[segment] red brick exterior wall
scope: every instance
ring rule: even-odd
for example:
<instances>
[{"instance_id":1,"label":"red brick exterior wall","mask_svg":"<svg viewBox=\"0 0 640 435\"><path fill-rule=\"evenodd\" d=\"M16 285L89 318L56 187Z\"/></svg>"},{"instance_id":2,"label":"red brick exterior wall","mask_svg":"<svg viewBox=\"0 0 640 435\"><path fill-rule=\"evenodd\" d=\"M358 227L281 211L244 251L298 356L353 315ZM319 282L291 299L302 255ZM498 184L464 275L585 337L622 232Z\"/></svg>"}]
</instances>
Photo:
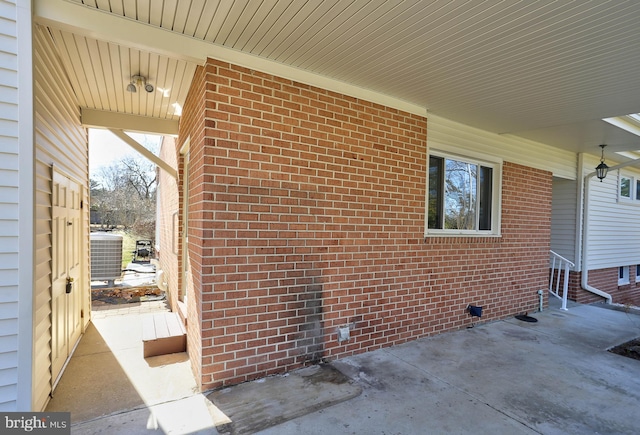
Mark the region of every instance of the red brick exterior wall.
<instances>
[{"instance_id":1,"label":"red brick exterior wall","mask_svg":"<svg viewBox=\"0 0 640 435\"><path fill-rule=\"evenodd\" d=\"M157 225L159 238L157 245L157 252L160 268L163 272L163 279L167 284L167 297L172 311L181 312L178 308L179 280L179 257L177 252L178 244L178 228L174 222L174 214L179 211L179 197L177 180L162 170L158 171L158 189L157 194L158 208ZM162 142L159 157L172 167L177 168L178 164L174 137L164 136Z\"/></svg>"},{"instance_id":2,"label":"red brick exterior wall","mask_svg":"<svg viewBox=\"0 0 640 435\"><path fill-rule=\"evenodd\" d=\"M581 272L570 271L569 274L568 295L568 299L581 303L589 303L594 302L582 302L587 295L596 296L591 293L585 291L581 289ZM560 288L564 284L561 278ZM560 289L559 294L562 295L561 291ZM555 280L554 284L555 287Z\"/></svg>"},{"instance_id":3,"label":"red brick exterior wall","mask_svg":"<svg viewBox=\"0 0 640 435\"><path fill-rule=\"evenodd\" d=\"M203 310L211 310L211 303L203 304L202 293L203 286L208 278L203 278L203 274L210 274L207 262L203 257L206 244L210 244L211 234L203 229L213 217L206 214L208 195L205 194L206 182L210 177L205 171L205 148L209 142L205 142L205 138L209 132L205 118L205 99L206 85L204 68L199 67L196 71L184 106L180 124L176 154L188 140L190 153L189 180L188 241L189 239L188 255L184 255L185 249L181 238L179 238L179 260L188 262L190 282L183 283L183 277L179 277L180 286L187 285L187 349L194 374L201 389L203 357L202 316ZM185 180L185 157L178 155L179 171L179 181L178 185L180 206L179 221L179 233L184 232L183 205L183 187Z\"/></svg>"},{"instance_id":4,"label":"red brick exterior wall","mask_svg":"<svg viewBox=\"0 0 640 435\"><path fill-rule=\"evenodd\" d=\"M635 267L631 267L630 275L630 284L618 286L616 291L612 295L613 303L627 304L636 306L640 306L640 282L634 282L635 272Z\"/></svg>"},{"instance_id":5,"label":"red brick exterior wall","mask_svg":"<svg viewBox=\"0 0 640 435\"><path fill-rule=\"evenodd\" d=\"M303 364L355 354L470 325L471 320L465 309L469 303L484 306L483 321L537 309L537 290L547 288L552 177L551 173L505 162L503 166L502 214L502 238L470 237L424 238L427 137L426 118L210 59L196 77L183 113L180 135L191 134L191 192L189 245L197 303L201 303L202 385L204 389L223 386L295 368ZM350 340L338 343L336 333L338 325L352 325Z\"/></svg>"},{"instance_id":6,"label":"red brick exterior wall","mask_svg":"<svg viewBox=\"0 0 640 435\"><path fill-rule=\"evenodd\" d=\"M588 284L611 295L613 303L627 304L640 306L640 282L635 282L635 266L630 266L630 283L622 286L618 286L618 278L619 270L617 267L589 271L588 280ZM581 288L580 279L581 274L578 272L572 272L573 279L570 280L569 298L577 302L585 304L604 302L605 299Z\"/></svg>"}]
</instances>

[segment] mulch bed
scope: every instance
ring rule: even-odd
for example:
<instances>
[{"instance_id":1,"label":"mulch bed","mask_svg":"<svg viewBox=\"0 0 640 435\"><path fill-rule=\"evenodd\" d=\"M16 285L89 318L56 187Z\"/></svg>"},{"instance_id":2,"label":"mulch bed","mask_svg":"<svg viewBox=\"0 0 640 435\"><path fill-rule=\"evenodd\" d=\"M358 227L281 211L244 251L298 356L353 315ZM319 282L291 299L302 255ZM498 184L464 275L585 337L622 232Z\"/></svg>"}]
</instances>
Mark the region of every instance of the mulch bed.
<instances>
[{"instance_id":1,"label":"mulch bed","mask_svg":"<svg viewBox=\"0 0 640 435\"><path fill-rule=\"evenodd\" d=\"M616 354L638 360L640 360L640 338L637 338L612 348L608 351Z\"/></svg>"},{"instance_id":2,"label":"mulch bed","mask_svg":"<svg viewBox=\"0 0 640 435\"><path fill-rule=\"evenodd\" d=\"M138 302L146 300L159 300L164 296L164 292L155 285L148 286L128 287L118 287L94 289L91 290L92 297L92 301L100 301L112 304L118 304Z\"/></svg>"}]
</instances>

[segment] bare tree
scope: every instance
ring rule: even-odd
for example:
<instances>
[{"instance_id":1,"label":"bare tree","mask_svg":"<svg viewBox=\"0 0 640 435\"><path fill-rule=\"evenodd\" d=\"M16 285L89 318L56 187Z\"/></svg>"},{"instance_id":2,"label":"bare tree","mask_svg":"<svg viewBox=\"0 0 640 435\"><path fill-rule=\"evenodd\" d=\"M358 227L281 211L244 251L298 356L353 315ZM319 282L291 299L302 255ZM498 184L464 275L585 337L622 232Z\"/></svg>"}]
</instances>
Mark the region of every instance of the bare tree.
<instances>
[{"instance_id":1,"label":"bare tree","mask_svg":"<svg viewBox=\"0 0 640 435\"><path fill-rule=\"evenodd\" d=\"M96 223L101 223L103 227L111 227L120 226L126 229L134 229L139 236L152 239L154 231L156 191L156 183L157 179L155 165L141 157L126 157L121 160L101 169L95 177L91 179L91 209L99 218Z\"/></svg>"},{"instance_id":2,"label":"bare tree","mask_svg":"<svg viewBox=\"0 0 640 435\"><path fill-rule=\"evenodd\" d=\"M141 199L146 200L152 199L155 194L155 189L157 178L157 173L153 164L147 161L138 158L126 157L120 161L121 165L123 166L126 183L135 189Z\"/></svg>"}]
</instances>

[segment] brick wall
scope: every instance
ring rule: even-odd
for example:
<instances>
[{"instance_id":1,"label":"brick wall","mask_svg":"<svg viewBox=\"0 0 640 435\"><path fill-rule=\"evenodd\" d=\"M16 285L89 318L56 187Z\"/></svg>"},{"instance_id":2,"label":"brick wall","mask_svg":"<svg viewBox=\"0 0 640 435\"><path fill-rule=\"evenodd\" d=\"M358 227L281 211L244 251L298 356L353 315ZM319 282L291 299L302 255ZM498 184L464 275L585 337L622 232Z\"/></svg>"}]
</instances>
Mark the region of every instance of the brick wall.
<instances>
[{"instance_id":1,"label":"brick wall","mask_svg":"<svg viewBox=\"0 0 640 435\"><path fill-rule=\"evenodd\" d=\"M471 322L465 308L469 303L484 306L483 321L537 309L537 290L547 286L552 176L546 172L506 162L503 167L502 214L502 238L478 237L424 238L427 120L415 115L210 59L196 75L183 116L180 134L191 134L191 195L189 241L194 285L202 295L202 388L217 387L288 370L304 364L351 355L466 326ZM352 328L350 340L337 343L336 327L349 324Z\"/></svg>"},{"instance_id":2,"label":"brick wall","mask_svg":"<svg viewBox=\"0 0 640 435\"><path fill-rule=\"evenodd\" d=\"M179 238L178 252L180 262L178 267L182 268L182 262L187 262L188 282L184 283L181 275L178 284L187 288L187 349L193 371L200 388L203 388L202 381L203 348L202 321L203 310L211 310L211 304L203 305L202 293L204 284L203 275L209 273L202 256L206 245L211 238L210 232L204 232L205 219L209 222L213 217L204 213L208 207L206 195L204 194L205 182L209 177L205 172L205 138L208 132L205 118L206 88L204 67L198 67L195 74L183 108L183 114L181 118L176 153L188 142L189 146L189 184L188 235L189 247L185 250L182 238ZM185 181L185 156L177 155L179 178L178 183L180 211L179 216L179 235L185 231L185 224L183 217L183 188Z\"/></svg>"},{"instance_id":3,"label":"brick wall","mask_svg":"<svg viewBox=\"0 0 640 435\"><path fill-rule=\"evenodd\" d=\"M588 280L588 284L611 295L613 303L628 304L640 306L640 282L635 282L635 266L630 266L630 284L618 286L618 275L619 271L617 267L593 270L589 271ZM577 302L585 304L604 302L605 299L581 288L580 279L580 273L571 273L576 276L576 280L570 280L571 287L569 293L569 297Z\"/></svg>"},{"instance_id":4,"label":"brick wall","mask_svg":"<svg viewBox=\"0 0 640 435\"><path fill-rule=\"evenodd\" d=\"M160 170L158 174L158 189L157 196L158 206L157 225L159 238L157 251L160 267L164 274L164 279L167 284L167 296L172 311L181 312L178 308L179 278L179 258L177 250L179 245L178 234L178 221L174 222L174 214L179 211L179 197L177 180L165 172ZM174 168L178 167L175 139L166 135L162 141L159 157Z\"/></svg>"},{"instance_id":5,"label":"brick wall","mask_svg":"<svg viewBox=\"0 0 640 435\"><path fill-rule=\"evenodd\" d=\"M569 274L568 295L568 299L581 303L590 303L596 301L584 302L586 298L590 298L589 294L590 295L599 299L597 296L589 292L584 291L581 287L581 272L570 271Z\"/></svg>"},{"instance_id":6,"label":"brick wall","mask_svg":"<svg viewBox=\"0 0 640 435\"><path fill-rule=\"evenodd\" d=\"M613 303L627 304L636 306L640 306L640 282L634 282L634 271L631 271L631 279L630 284L625 285L617 287L617 289L612 295Z\"/></svg>"}]
</instances>

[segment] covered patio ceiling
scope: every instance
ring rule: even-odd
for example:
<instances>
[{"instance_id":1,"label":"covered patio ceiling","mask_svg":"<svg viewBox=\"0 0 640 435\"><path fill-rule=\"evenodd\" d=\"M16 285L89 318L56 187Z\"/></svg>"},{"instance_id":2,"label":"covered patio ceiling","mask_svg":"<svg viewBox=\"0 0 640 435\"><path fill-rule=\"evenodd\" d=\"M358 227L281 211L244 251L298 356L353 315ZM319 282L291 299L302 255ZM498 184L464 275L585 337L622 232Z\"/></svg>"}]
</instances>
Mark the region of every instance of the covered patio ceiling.
<instances>
[{"instance_id":1,"label":"covered patio ceiling","mask_svg":"<svg viewBox=\"0 0 640 435\"><path fill-rule=\"evenodd\" d=\"M640 1L552 1L350 0L304 1L300 0L34 0L35 21L49 29L78 99L86 125L171 133L175 130L196 66L211 57L417 113L431 114L500 134L512 134L572 151L599 154L598 144L607 143L607 156L621 161L629 158L614 153L640 150L640 136L603 120L640 112ZM136 73L145 76L154 87L153 92L126 92L126 88Z\"/></svg>"}]
</instances>

